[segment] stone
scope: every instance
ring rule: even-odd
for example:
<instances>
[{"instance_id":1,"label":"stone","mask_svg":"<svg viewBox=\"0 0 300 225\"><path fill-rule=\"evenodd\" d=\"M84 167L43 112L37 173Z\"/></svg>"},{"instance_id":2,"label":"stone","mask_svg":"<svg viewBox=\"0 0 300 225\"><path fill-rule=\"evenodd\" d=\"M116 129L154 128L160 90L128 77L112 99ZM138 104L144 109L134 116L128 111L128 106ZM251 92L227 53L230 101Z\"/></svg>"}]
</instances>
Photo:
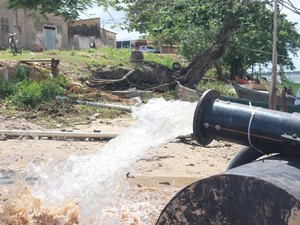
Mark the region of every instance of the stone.
<instances>
[{"instance_id":1,"label":"stone","mask_svg":"<svg viewBox=\"0 0 300 225\"><path fill-rule=\"evenodd\" d=\"M144 58L143 52L139 51L132 51L131 54L130 60L133 62L141 62L145 59Z\"/></svg>"},{"instance_id":2,"label":"stone","mask_svg":"<svg viewBox=\"0 0 300 225\"><path fill-rule=\"evenodd\" d=\"M7 139L6 135L2 134L0 136L0 141L6 141Z\"/></svg>"}]
</instances>

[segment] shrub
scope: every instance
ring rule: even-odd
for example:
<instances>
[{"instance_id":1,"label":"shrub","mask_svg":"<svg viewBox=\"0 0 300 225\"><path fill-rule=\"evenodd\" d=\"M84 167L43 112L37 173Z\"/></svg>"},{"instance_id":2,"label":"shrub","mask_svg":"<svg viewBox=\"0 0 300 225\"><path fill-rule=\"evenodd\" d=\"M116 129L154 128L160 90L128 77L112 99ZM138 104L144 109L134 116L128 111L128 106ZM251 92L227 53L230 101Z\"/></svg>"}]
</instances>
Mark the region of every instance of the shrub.
<instances>
[{"instance_id":1,"label":"shrub","mask_svg":"<svg viewBox=\"0 0 300 225\"><path fill-rule=\"evenodd\" d=\"M0 99L3 99L11 95L15 92L16 88L16 84L12 82L4 81L0 79Z\"/></svg>"},{"instance_id":2,"label":"shrub","mask_svg":"<svg viewBox=\"0 0 300 225\"><path fill-rule=\"evenodd\" d=\"M60 73L58 75L53 78L51 78L51 80L60 86L64 88L67 88L69 86L70 82L70 78L65 75L66 74Z\"/></svg>"},{"instance_id":3,"label":"shrub","mask_svg":"<svg viewBox=\"0 0 300 225\"><path fill-rule=\"evenodd\" d=\"M18 83L16 92L11 96L12 103L18 108L21 109L25 109L29 107L32 108L36 108L44 101L48 101L52 99L57 95L65 94L65 90L57 83L55 79L49 79L51 80L47 80L40 82L29 80L25 80Z\"/></svg>"},{"instance_id":4,"label":"shrub","mask_svg":"<svg viewBox=\"0 0 300 225\"><path fill-rule=\"evenodd\" d=\"M62 95L65 94L65 89L64 89L54 80L50 80L41 83L41 91L42 99L45 100L50 100L54 98L58 95Z\"/></svg>"},{"instance_id":5,"label":"shrub","mask_svg":"<svg viewBox=\"0 0 300 225\"><path fill-rule=\"evenodd\" d=\"M16 66L16 70L17 76L16 75L17 80L23 81L24 80L29 78L30 70L27 66L24 66L19 64Z\"/></svg>"},{"instance_id":6,"label":"shrub","mask_svg":"<svg viewBox=\"0 0 300 225\"><path fill-rule=\"evenodd\" d=\"M35 81L24 80L24 81L19 82L17 91L14 94L11 98L13 104L17 106L18 108L23 109L28 108L26 107L36 108L38 104L40 104L42 100L42 89L41 84Z\"/></svg>"}]
</instances>

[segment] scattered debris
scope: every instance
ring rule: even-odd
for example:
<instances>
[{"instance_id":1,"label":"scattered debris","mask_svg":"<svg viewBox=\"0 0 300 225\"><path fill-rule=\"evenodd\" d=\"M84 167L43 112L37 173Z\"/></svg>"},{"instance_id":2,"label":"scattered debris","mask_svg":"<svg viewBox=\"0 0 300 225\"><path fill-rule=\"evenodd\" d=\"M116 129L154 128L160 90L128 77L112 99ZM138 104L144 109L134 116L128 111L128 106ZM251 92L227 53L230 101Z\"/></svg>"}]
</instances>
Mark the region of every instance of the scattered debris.
<instances>
[{"instance_id":1,"label":"scattered debris","mask_svg":"<svg viewBox=\"0 0 300 225\"><path fill-rule=\"evenodd\" d=\"M118 96L123 98L127 98L142 97L149 95L152 95L153 93L153 91L138 90L135 88L131 88L133 89L130 89L122 91L112 91L111 93Z\"/></svg>"},{"instance_id":2,"label":"scattered debris","mask_svg":"<svg viewBox=\"0 0 300 225\"><path fill-rule=\"evenodd\" d=\"M73 102L77 104L92 105L90 106L102 107L118 109L130 112L132 111L131 107L127 106L119 105L110 104L106 103L102 103L89 101L81 100L72 100L67 97L63 96L57 96L56 99L61 100L67 100Z\"/></svg>"},{"instance_id":3,"label":"scattered debris","mask_svg":"<svg viewBox=\"0 0 300 225\"><path fill-rule=\"evenodd\" d=\"M0 141L6 141L7 139L6 135L2 134L0 136Z\"/></svg>"},{"instance_id":4,"label":"scattered debris","mask_svg":"<svg viewBox=\"0 0 300 225\"><path fill-rule=\"evenodd\" d=\"M129 171L127 174L126 172L126 177L129 178L135 179L134 178L136 177L129 174L131 173Z\"/></svg>"},{"instance_id":5,"label":"scattered debris","mask_svg":"<svg viewBox=\"0 0 300 225\"><path fill-rule=\"evenodd\" d=\"M168 182L159 182L159 184L166 185L172 185Z\"/></svg>"},{"instance_id":6,"label":"scattered debris","mask_svg":"<svg viewBox=\"0 0 300 225\"><path fill-rule=\"evenodd\" d=\"M162 159L173 158L175 157L173 156L167 155L165 156L153 156L149 158L142 158L137 161L137 162L141 161L145 161L149 162L154 161L158 161Z\"/></svg>"}]
</instances>

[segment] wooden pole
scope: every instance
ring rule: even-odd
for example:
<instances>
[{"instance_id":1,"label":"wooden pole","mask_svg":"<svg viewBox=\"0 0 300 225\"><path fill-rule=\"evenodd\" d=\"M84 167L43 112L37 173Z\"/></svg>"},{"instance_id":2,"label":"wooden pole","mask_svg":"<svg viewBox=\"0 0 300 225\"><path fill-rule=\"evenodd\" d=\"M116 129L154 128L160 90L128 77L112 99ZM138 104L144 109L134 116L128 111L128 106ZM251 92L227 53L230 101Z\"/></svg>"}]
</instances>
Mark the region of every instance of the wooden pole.
<instances>
[{"instance_id":1,"label":"wooden pole","mask_svg":"<svg viewBox=\"0 0 300 225\"><path fill-rule=\"evenodd\" d=\"M120 134L114 133L108 133L88 132L73 132L53 131L49 131L29 130L0 130L0 135L15 136L20 137L18 136L23 136L42 137L55 137L74 138L93 138L106 139L110 139L114 138Z\"/></svg>"},{"instance_id":2,"label":"wooden pole","mask_svg":"<svg viewBox=\"0 0 300 225\"><path fill-rule=\"evenodd\" d=\"M269 101L269 109L274 109L275 111L276 107L275 101L276 99L276 93L277 87L276 89L277 75L277 37L278 19L278 0L275 0L274 3L274 7L273 26L274 26L273 33L273 43L272 62L272 74L271 85Z\"/></svg>"}]
</instances>

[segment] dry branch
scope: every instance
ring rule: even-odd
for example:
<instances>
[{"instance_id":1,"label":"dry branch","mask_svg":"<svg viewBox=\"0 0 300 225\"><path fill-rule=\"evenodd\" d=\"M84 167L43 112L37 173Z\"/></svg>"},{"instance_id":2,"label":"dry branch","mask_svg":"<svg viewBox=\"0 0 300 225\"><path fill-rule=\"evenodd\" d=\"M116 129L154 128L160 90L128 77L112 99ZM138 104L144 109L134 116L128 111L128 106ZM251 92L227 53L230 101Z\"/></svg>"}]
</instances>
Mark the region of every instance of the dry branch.
<instances>
[{"instance_id":1,"label":"dry branch","mask_svg":"<svg viewBox=\"0 0 300 225\"><path fill-rule=\"evenodd\" d=\"M92 82L92 83L96 83L97 85L106 84L112 84L121 82L128 79L133 73L134 75L134 71L135 72L139 69L135 69L131 70L125 75L120 79L96 79L98 80L94 79Z\"/></svg>"}]
</instances>

